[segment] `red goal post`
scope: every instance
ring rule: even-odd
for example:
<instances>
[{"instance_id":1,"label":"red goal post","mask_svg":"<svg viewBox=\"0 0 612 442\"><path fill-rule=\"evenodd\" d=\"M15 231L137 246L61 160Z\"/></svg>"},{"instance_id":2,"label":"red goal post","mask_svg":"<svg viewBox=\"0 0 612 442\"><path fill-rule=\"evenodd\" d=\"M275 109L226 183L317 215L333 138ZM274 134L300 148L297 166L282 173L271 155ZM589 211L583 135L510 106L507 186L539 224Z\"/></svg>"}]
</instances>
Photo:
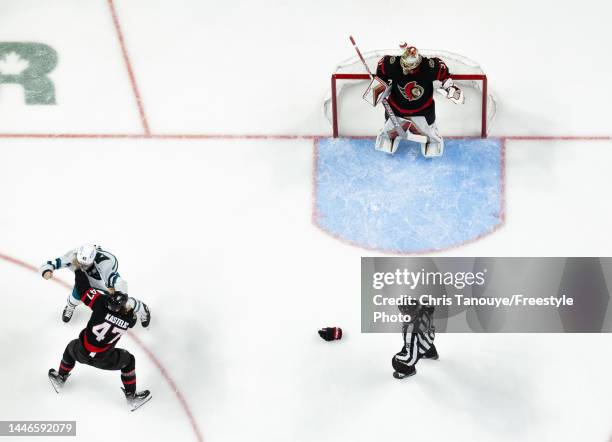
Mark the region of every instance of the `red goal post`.
<instances>
[{"instance_id":1,"label":"red goal post","mask_svg":"<svg viewBox=\"0 0 612 442\"><path fill-rule=\"evenodd\" d=\"M446 51L422 50L421 53L428 57L437 56L447 63L452 77L460 87L471 87L481 92L480 114L480 137L486 138L497 109L497 103L495 97L489 92L487 75L477 63L463 56ZM353 73L364 70L362 64L355 56L344 61L337 66L331 77L331 91L324 103L324 111L331 124L334 138L339 137L338 108L338 102L341 92L337 84L339 80L365 81L371 79L367 73ZM377 50L363 54L366 61L374 72L377 61L385 54L394 54L398 50Z\"/></svg>"},{"instance_id":2,"label":"red goal post","mask_svg":"<svg viewBox=\"0 0 612 442\"><path fill-rule=\"evenodd\" d=\"M488 91L487 76L483 74L454 74L450 76L455 80L463 80L482 81L481 122L481 137L486 138L488 133L487 122L487 93ZM336 80L369 80L370 76L367 74L332 74L331 79L331 91L332 119L333 137L337 138L339 133L338 130L337 93Z\"/></svg>"}]
</instances>

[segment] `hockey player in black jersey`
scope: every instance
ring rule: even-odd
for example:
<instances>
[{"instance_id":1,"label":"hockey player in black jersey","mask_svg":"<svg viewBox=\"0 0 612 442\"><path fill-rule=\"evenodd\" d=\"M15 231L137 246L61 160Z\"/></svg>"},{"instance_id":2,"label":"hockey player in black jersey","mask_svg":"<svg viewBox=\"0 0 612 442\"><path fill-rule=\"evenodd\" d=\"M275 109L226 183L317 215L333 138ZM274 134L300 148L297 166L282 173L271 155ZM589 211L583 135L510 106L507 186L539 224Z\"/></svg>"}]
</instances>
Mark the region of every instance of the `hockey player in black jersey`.
<instances>
[{"instance_id":1,"label":"hockey player in black jersey","mask_svg":"<svg viewBox=\"0 0 612 442\"><path fill-rule=\"evenodd\" d=\"M119 264L117 258L111 253L96 245L84 244L78 248L71 250L62 256L46 262L40 267L39 272L44 279L51 279L55 271L66 268L70 270L81 269L87 276L91 287L105 291L111 294L117 291L128 293L127 282L120 275L118 271ZM82 302L75 286L62 312L62 319L65 323L70 321L76 308ZM147 327L150 321L150 312L147 305L143 303L134 303L133 307L135 314L140 317L143 327ZM129 302L134 302L133 297Z\"/></svg>"},{"instance_id":2,"label":"hockey player in black jersey","mask_svg":"<svg viewBox=\"0 0 612 442\"><path fill-rule=\"evenodd\" d=\"M91 316L86 328L81 331L79 338L71 341L66 347L58 370L50 369L48 373L51 383L58 394L64 385L77 362L105 370L120 370L124 393L132 412L151 399L150 390L136 391L135 357L126 350L115 347L120 338L124 334L137 323L137 318L126 294L117 291L112 295L98 289L92 288L85 273L79 269L75 269L75 288L82 302L92 310Z\"/></svg>"},{"instance_id":3,"label":"hockey player in black jersey","mask_svg":"<svg viewBox=\"0 0 612 442\"><path fill-rule=\"evenodd\" d=\"M392 359L392 365L394 369L393 377L400 379L416 374L415 364L421 359L439 359L436 347L433 342L435 337L435 329L433 323L433 318L434 308L428 306L418 305L416 306L401 306L400 311L404 314L410 315L413 319L411 322L403 324L402 330L404 343L401 350Z\"/></svg>"},{"instance_id":4,"label":"hockey player in black jersey","mask_svg":"<svg viewBox=\"0 0 612 442\"><path fill-rule=\"evenodd\" d=\"M407 139L421 143L421 149L424 157L434 157L443 155L444 142L438 131L436 124L435 103L433 96L435 88L442 90L449 99L458 104L463 103L464 99L463 92L454 84L447 66L441 59L435 57L429 58L422 56L416 48L403 43L399 46L404 50L401 56L386 55L379 60L374 81L386 89L376 97L372 104L376 104L385 98L406 135ZM399 145L400 139L392 118L386 115L386 122L376 141L376 149L389 153L394 153ZM376 87L372 87L367 90L376 91Z\"/></svg>"}]
</instances>

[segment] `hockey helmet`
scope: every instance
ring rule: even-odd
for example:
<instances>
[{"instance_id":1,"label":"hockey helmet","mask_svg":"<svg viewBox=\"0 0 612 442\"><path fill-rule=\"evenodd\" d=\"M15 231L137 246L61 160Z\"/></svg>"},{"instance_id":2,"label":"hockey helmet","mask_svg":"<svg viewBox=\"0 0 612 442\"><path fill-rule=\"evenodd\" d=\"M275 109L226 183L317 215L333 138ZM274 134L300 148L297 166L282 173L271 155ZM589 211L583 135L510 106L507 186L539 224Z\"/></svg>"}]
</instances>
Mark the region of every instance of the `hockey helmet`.
<instances>
[{"instance_id":1,"label":"hockey helmet","mask_svg":"<svg viewBox=\"0 0 612 442\"><path fill-rule=\"evenodd\" d=\"M109 295L107 300L106 305L109 310L113 312L119 312L122 308L126 306L128 300L128 296L121 292L117 292L113 295Z\"/></svg>"},{"instance_id":2,"label":"hockey helmet","mask_svg":"<svg viewBox=\"0 0 612 442\"><path fill-rule=\"evenodd\" d=\"M417 48L413 46L409 46L406 42L401 42L400 47L403 51L403 52L400 58L400 64L405 75L406 74L415 69L421 64L422 58Z\"/></svg>"},{"instance_id":3,"label":"hockey helmet","mask_svg":"<svg viewBox=\"0 0 612 442\"><path fill-rule=\"evenodd\" d=\"M76 258L78 264L82 269L86 269L90 268L93 264L96 256L97 250L96 245L86 244L81 246L77 249Z\"/></svg>"}]
</instances>

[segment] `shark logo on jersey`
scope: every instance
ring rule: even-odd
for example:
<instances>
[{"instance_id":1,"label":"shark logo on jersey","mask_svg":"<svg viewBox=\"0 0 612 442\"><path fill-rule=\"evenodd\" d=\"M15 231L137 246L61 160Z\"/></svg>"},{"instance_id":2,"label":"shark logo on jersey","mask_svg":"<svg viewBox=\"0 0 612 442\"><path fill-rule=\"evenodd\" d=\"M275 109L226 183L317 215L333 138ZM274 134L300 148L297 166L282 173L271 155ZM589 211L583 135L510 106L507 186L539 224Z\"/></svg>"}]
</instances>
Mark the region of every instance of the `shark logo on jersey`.
<instances>
[{"instance_id":1,"label":"shark logo on jersey","mask_svg":"<svg viewBox=\"0 0 612 442\"><path fill-rule=\"evenodd\" d=\"M413 101L417 100L423 96L424 92L424 88L416 83L416 81L412 81L403 86L398 85L398 88L403 97L409 101Z\"/></svg>"},{"instance_id":2,"label":"shark logo on jersey","mask_svg":"<svg viewBox=\"0 0 612 442\"><path fill-rule=\"evenodd\" d=\"M101 281L102 279L98 270L95 265L86 271L86 273L87 275L92 278L96 280L100 280Z\"/></svg>"}]
</instances>

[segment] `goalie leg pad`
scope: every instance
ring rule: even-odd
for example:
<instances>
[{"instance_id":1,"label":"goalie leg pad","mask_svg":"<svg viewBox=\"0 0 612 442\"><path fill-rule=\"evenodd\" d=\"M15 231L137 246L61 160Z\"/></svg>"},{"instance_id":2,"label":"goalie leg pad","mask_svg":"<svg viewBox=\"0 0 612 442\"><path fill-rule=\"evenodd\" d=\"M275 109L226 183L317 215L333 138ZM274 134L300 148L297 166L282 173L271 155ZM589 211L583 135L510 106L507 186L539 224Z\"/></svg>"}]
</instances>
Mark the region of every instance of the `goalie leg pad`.
<instances>
[{"instance_id":1,"label":"goalie leg pad","mask_svg":"<svg viewBox=\"0 0 612 442\"><path fill-rule=\"evenodd\" d=\"M375 149L389 154L393 154L397 148L399 144L399 138L396 133L395 128L391 119L387 119L383 127L377 137L375 145Z\"/></svg>"},{"instance_id":2,"label":"goalie leg pad","mask_svg":"<svg viewBox=\"0 0 612 442\"><path fill-rule=\"evenodd\" d=\"M396 152L401 140L401 137L396 137L392 140L385 135L379 134L377 137L375 145L375 149L392 155Z\"/></svg>"},{"instance_id":3,"label":"goalie leg pad","mask_svg":"<svg viewBox=\"0 0 612 442\"><path fill-rule=\"evenodd\" d=\"M411 118L411 119L419 131L426 137L426 141L422 143L421 148L422 155L428 158L442 156L444 149L444 140L439 134L438 129L435 123L429 125L427 122L425 117L420 116Z\"/></svg>"},{"instance_id":4,"label":"goalie leg pad","mask_svg":"<svg viewBox=\"0 0 612 442\"><path fill-rule=\"evenodd\" d=\"M433 132L431 128L424 117L413 117L408 119L397 117L399 123L404 129L406 134L405 139L419 143L423 146L422 151L425 145L431 138ZM382 151L389 154L395 153L401 140L391 119L389 117L377 137L375 145L376 150ZM427 131L421 130L423 126ZM434 130L435 134L437 134L437 129Z\"/></svg>"},{"instance_id":5,"label":"goalie leg pad","mask_svg":"<svg viewBox=\"0 0 612 442\"><path fill-rule=\"evenodd\" d=\"M393 141L385 134L382 133L377 136L375 144L375 148L377 151L381 151L390 154L394 153L393 152Z\"/></svg>"},{"instance_id":6,"label":"goalie leg pad","mask_svg":"<svg viewBox=\"0 0 612 442\"><path fill-rule=\"evenodd\" d=\"M437 142L429 142L425 144L424 150L422 150L424 157L429 158L435 157L439 157L443 155L444 146L443 143Z\"/></svg>"}]
</instances>

